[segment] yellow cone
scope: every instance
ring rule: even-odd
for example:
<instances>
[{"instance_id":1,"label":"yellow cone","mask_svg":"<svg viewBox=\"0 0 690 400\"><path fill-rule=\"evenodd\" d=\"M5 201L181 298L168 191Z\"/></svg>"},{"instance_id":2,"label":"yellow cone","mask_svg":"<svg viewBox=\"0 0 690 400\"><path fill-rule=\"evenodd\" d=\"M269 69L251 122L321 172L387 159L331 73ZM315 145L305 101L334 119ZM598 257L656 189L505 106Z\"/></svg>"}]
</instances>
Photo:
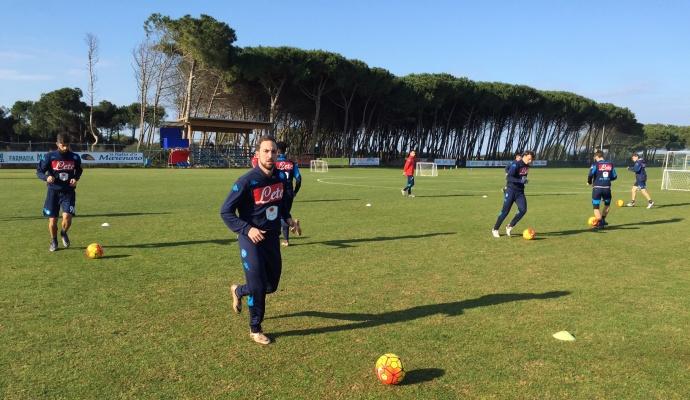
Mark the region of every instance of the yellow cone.
<instances>
[{"instance_id":1,"label":"yellow cone","mask_svg":"<svg viewBox=\"0 0 690 400\"><path fill-rule=\"evenodd\" d=\"M553 333L553 337L559 340L566 341L575 341L575 337L573 335L566 331L561 331L554 334Z\"/></svg>"}]
</instances>

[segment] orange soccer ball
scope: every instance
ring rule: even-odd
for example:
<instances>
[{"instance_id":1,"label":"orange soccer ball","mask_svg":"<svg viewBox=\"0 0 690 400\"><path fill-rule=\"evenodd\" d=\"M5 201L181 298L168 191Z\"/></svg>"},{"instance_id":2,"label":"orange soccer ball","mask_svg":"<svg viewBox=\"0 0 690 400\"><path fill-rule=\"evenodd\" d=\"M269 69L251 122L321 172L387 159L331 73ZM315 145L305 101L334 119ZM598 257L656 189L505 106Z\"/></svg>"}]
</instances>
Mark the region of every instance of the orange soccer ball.
<instances>
[{"instance_id":1,"label":"orange soccer ball","mask_svg":"<svg viewBox=\"0 0 690 400\"><path fill-rule=\"evenodd\" d=\"M618 199L616 203L618 207L623 207L624 203L625 202L621 199Z\"/></svg>"},{"instance_id":2,"label":"orange soccer ball","mask_svg":"<svg viewBox=\"0 0 690 400\"><path fill-rule=\"evenodd\" d=\"M598 225L599 221L596 217L592 216L588 218L588 224L590 227L594 227Z\"/></svg>"},{"instance_id":3,"label":"orange soccer ball","mask_svg":"<svg viewBox=\"0 0 690 400\"><path fill-rule=\"evenodd\" d=\"M536 235L536 231L532 228L528 228L524 230L522 235L524 239L529 240L530 240L534 239Z\"/></svg>"},{"instance_id":4,"label":"orange soccer ball","mask_svg":"<svg viewBox=\"0 0 690 400\"><path fill-rule=\"evenodd\" d=\"M101 245L97 243L92 243L86 248L85 253L86 257L90 258L91 259L96 259L100 258L105 254Z\"/></svg>"},{"instance_id":5,"label":"orange soccer ball","mask_svg":"<svg viewBox=\"0 0 690 400\"><path fill-rule=\"evenodd\" d=\"M388 353L383 355L376 361L375 372L380 382L386 385L396 385L403 381L405 374L404 366L401 359L396 354Z\"/></svg>"}]
</instances>

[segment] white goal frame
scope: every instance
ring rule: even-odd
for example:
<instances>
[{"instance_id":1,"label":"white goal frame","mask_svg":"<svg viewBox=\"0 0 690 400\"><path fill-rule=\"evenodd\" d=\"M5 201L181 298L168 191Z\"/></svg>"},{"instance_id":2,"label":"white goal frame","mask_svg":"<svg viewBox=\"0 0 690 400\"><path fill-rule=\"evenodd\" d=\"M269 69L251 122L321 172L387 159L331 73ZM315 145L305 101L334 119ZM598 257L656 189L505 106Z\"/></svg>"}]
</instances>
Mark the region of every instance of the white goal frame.
<instances>
[{"instance_id":1,"label":"white goal frame","mask_svg":"<svg viewBox=\"0 0 690 400\"><path fill-rule=\"evenodd\" d=\"M312 172L323 173L328 172L328 163L324 160L316 159L318 160L310 160L310 172Z\"/></svg>"},{"instance_id":2,"label":"white goal frame","mask_svg":"<svg viewBox=\"0 0 690 400\"><path fill-rule=\"evenodd\" d=\"M690 191L690 151L668 151L665 156L661 190L667 190Z\"/></svg>"},{"instance_id":3,"label":"white goal frame","mask_svg":"<svg viewBox=\"0 0 690 400\"><path fill-rule=\"evenodd\" d=\"M415 176L430 176L434 177L438 176L437 164L433 162L416 162ZM428 168L422 168L424 167L430 167Z\"/></svg>"}]
</instances>

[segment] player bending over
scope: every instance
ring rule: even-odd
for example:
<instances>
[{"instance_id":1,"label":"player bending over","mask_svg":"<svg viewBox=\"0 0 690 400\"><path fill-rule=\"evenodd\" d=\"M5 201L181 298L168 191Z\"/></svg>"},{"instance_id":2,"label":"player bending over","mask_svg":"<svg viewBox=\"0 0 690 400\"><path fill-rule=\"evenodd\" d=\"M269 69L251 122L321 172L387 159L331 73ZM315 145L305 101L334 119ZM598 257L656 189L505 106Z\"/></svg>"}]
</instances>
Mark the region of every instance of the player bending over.
<instances>
[{"instance_id":1,"label":"player bending over","mask_svg":"<svg viewBox=\"0 0 690 400\"><path fill-rule=\"evenodd\" d=\"M520 161L516 161L511 164L507 176L507 189L504 195L503 207L492 230L493 237L498 238L500 237L499 229L501 225L510 212L513 203L517 204L518 208L518 212L511 221L505 228L506 234L509 237L514 226L523 218L527 211L527 204L524 192L525 186L528 182L527 176L529 171L529 166L532 162L535 156L534 152L525 150Z\"/></svg>"},{"instance_id":2,"label":"player bending over","mask_svg":"<svg viewBox=\"0 0 690 400\"><path fill-rule=\"evenodd\" d=\"M617 179L617 174L613 163L605 160L602 151L596 151L594 157L594 162L591 166L588 176L588 184L592 186L592 203L596 220L593 226L596 229L605 227L607 225L606 218L609 211L612 196L611 191L612 181ZM604 203L604 210L600 211L600 206L602 199Z\"/></svg>"},{"instance_id":3,"label":"player bending over","mask_svg":"<svg viewBox=\"0 0 690 400\"><path fill-rule=\"evenodd\" d=\"M39 163L36 172L38 178L47 182L47 193L42 214L49 219L48 227L51 237L49 250L53 252L58 249L57 236L57 225L60 209L62 209L62 220L60 233L63 245L67 249L70 245L68 231L71 227L72 219L76 212L76 185L82 174L81 159L79 155L70 151L70 136L66 134L58 134L56 142L58 151L48 152Z\"/></svg>"},{"instance_id":4,"label":"player bending over","mask_svg":"<svg viewBox=\"0 0 690 400\"><path fill-rule=\"evenodd\" d=\"M635 205L636 192L639 190L648 201L647 209L652 208L655 203L652 200L650 195L648 192L646 182L647 181L646 166L645 160L636 153L633 153L631 158L634 163L632 167L627 168L635 173L635 182L632 187L631 196L631 201L626 205L629 207L634 207Z\"/></svg>"}]
</instances>

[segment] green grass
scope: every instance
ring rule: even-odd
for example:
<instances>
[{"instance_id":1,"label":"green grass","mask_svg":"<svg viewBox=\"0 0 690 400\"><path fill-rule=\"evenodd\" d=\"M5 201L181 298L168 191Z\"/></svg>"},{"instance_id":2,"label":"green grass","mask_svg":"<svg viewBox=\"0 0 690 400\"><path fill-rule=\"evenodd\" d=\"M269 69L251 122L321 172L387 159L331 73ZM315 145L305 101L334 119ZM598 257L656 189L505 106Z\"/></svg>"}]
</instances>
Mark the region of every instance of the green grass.
<instances>
[{"instance_id":1,"label":"green grass","mask_svg":"<svg viewBox=\"0 0 690 400\"><path fill-rule=\"evenodd\" d=\"M591 210L585 169L532 169L527 192L529 211L515 231L535 227L538 240L526 241L519 237L493 239L489 232L501 205L502 169L441 171L438 178L418 178L414 199L403 198L399 190L405 180L398 169L345 169L306 175L292 214L303 222L304 235L283 251L283 275L278 292L269 296L264 330L276 340L266 348L249 341L246 309L240 317L230 313L229 283L243 281L236 238L219 219L219 208L240 170L179 170L87 169L80 183L71 249L48 253L47 223L40 215L45 189L30 170L0 170L0 277L0 397L7 399L148 398L378 399L391 397L428 399L473 398L504 399L688 399L690 376L690 193L660 191L660 170L650 170L650 189L659 207L613 208L609 219L611 229L593 233L585 226ZM377 383L372 369L379 354L395 352L404 360L408 374L405 386L387 387ZM633 175L623 170L614 190L614 199L628 199ZM104 245L106 258L87 260L82 251L91 241ZM576 335L576 342L559 342L550 335L564 329Z\"/></svg>"}]
</instances>

